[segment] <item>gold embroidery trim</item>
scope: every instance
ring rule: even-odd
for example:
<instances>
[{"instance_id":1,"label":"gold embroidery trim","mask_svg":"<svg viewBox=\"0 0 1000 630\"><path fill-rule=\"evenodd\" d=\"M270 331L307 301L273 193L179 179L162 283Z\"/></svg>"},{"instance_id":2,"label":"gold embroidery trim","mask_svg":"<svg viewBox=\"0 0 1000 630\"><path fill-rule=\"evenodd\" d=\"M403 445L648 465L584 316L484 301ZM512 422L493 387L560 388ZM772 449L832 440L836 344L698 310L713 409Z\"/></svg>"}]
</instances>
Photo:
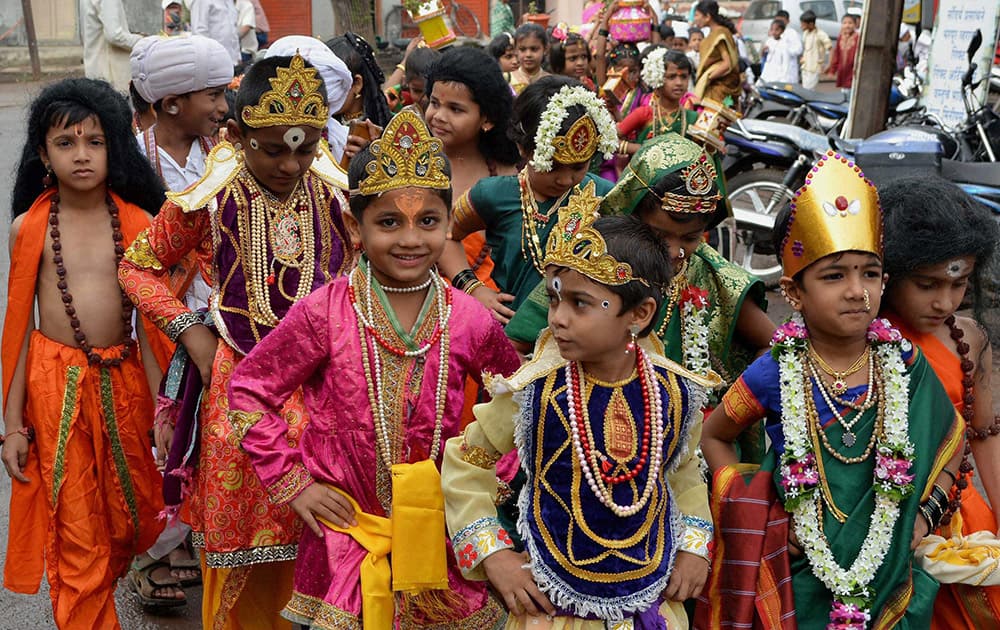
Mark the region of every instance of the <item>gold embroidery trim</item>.
<instances>
[{"instance_id":1,"label":"gold embroidery trim","mask_svg":"<svg viewBox=\"0 0 1000 630\"><path fill-rule=\"evenodd\" d=\"M238 442L241 442L252 427L263 418L264 411L252 411L230 410L228 414L229 420L232 426L234 434Z\"/></svg>"},{"instance_id":2,"label":"gold embroidery trim","mask_svg":"<svg viewBox=\"0 0 1000 630\"><path fill-rule=\"evenodd\" d=\"M473 446L463 443L460 458L463 462L468 463L483 469L492 469L501 457L499 453L492 453L481 447L477 446Z\"/></svg>"},{"instance_id":3,"label":"gold embroidery trim","mask_svg":"<svg viewBox=\"0 0 1000 630\"><path fill-rule=\"evenodd\" d=\"M136 237L124 255L125 259L136 266L145 269L150 269L156 271L161 271L165 268L158 259L149 242L147 230L142 230Z\"/></svg>"},{"instance_id":4,"label":"gold embroidery trim","mask_svg":"<svg viewBox=\"0 0 1000 630\"><path fill-rule=\"evenodd\" d=\"M285 474L276 482L268 487L267 491L272 503L277 505L286 503L294 498L309 485L313 483L313 479L311 475L308 471L301 463L296 463L289 472Z\"/></svg>"},{"instance_id":5,"label":"gold embroidery trim","mask_svg":"<svg viewBox=\"0 0 1000 630\"><path fill-rule=\"evenodd\" d=\"M71 424L77 404L81 366L69 366L67 370L67 380L64 390L63 403L60 416L60 425L53 468L52 509L56 509L59 492L65 476L65 453Z\"/></svg>"}]
</instances>

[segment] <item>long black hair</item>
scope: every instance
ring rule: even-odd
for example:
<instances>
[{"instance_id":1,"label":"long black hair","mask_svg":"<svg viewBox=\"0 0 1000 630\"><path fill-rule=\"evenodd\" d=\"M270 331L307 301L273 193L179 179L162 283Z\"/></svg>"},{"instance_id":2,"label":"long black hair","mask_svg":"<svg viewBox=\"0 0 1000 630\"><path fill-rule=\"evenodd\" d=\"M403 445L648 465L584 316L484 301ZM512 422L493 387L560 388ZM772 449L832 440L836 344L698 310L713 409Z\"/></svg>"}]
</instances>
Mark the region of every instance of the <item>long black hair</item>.
<instances>
[{"instance_id":1,"label":"long black hair","mask_svg":"<svg viewBox=\"0 0 1000 630\"><path fill-rule=\"evenodd\" d=\"M713 21L728 29L733 35L737 32L735 24L727 17L721 15L719 5L716 0L702 0L695 5L694 10L712 18Z\"/></svg>"},{"instance_id":2,"label":"long black hair","mask_svg":"<svg viewBox=\"0 0 1000 630\"><path fill-rule=\"evenodd\" d=\"M27 137L18 167L12 194L11 209L12 219L26 212L44 190L42 179L47 173L38 151L45 146L46 133L54 126L66 127L77 124L91 117L97 117L105 135L107 156L107 174L106 187L126 201L135 204L155 216L164 201L164 187L148 160L141 152L132 131L132 117L128 101L108 83L100 80L75 78L60 81L45 88L31 105L28 118Z\"/></svg>"},{"instance_id":3,"label":"long black hair","mask_svg":"<svg viewBox=\"0 0 1000 630\"><path fill-rule=\"evenodd\" d=\"M362 95L364 112L367 118L377 125L384 128L392 117L382 87L386 77L375 59L373 50L366 40L351 31L326 41L326 45L345 63L352 74L361 76L363 83Z\"/></svg>"},{"instance_id":4,"label":"long black hair","mask_svg":"<svg viewBox=\"0 0 1000 630\"><path fill-rule=\"evenodd\" d=\"M489 131L479 132L478 149L487 160L512 165L517 163L520 157L516 145L507 136L507 131L510 126L513 104L513 99L509 85L504 79L498 64L482 49L464 46L448 50L433 64L427 76L427 93L431 94L435 82L450 82L461 83L469 89L473 101L478 104L482 113L493 126Z\"/></svg>"}]
</instances>

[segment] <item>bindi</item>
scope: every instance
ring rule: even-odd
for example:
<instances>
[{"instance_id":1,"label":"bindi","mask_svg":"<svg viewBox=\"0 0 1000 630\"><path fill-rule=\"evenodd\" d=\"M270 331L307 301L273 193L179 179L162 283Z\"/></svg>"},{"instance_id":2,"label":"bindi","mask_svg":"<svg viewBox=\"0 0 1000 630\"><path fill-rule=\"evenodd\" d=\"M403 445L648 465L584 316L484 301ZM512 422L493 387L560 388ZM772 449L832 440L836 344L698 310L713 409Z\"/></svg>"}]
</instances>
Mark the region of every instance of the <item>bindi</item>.
<instances>
[{"instance_id":1,"label":"bindi","mask_svg":"<svg viewBox=\"0 0 1000 630\"><path fill-rule=\"evenodd\" d=\"M410 228L415 227L418 213L424 209L425 201L425 191L405 191L396 196L393 201L397 209L407 217Z\"/></svg>"},{"instance_id":2,"label":"bindi","mask_svg":"<svg viewBox=\"0 0 1000 630\"><path fill-rule=\"evenodd\" d=\"M303 142L305 138L305 133L303 129L299 127L293 127L284 132L283 139L286 145L294 152Z\"/></svg>"},{"instance_id":3,"label":"bindi","mask_svg":"<svg viewBox=\"0 0 1000 630\"><path fill-rule=\"evenodd\" d=\"M77 137L81 137L85 134L84 133L83 127L81 123L76 123L74 126L74 132Z\"/></svg>"},{"instance_id":4,"label":"bindi","mask_svg":"<svg viewBox=\"0 0 1000 630\"><path fill-rule=\"evenodd\" d=\"M968 264L965 260L957 259L948 263L945 272L951 278L957 278L965 274L968 269Z\"/></svg>"},{"instance_id":5,"label":"bindi","mask_svg":"<svg viewBox=\"0 0 1000 630\"><path fill-rule=\"evenodd\" d=\"M559 302L563 301L561 293L562 285L561 279L557 276L552 279L550 286L552 290L556 295Z\"/></svg>"}]
</instances>

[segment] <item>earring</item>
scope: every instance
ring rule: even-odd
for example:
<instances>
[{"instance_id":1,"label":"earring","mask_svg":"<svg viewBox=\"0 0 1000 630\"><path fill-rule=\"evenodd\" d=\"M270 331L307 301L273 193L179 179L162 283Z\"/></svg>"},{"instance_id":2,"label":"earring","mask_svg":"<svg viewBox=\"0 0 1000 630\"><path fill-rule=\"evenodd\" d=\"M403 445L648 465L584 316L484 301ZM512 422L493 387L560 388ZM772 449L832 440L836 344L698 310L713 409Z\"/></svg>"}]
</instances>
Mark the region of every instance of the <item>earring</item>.
<instances>
[{"instance_id":1,"label":"earring","mask_svg":"<svg viewBox=\"0 0 1000 630\"><path fill-rule=\"evenodd\" d=\"M871 308L870 297L868 289L864 289L863 295L865 307L866 311L870 312Z\"/></svg>"},{"instance_id":2,"label":"earring","mask_svg":"<svg viewBox=\"0 0 1000 630\"><path fill-rule=\"evenodd\" d=\"M679 248L679 254L678 258L682 260L685 258L686 254L684 248Z\"/></svg>"},{"instance_id":3,"label":"earring","mask_svg":"<svg viewBox=\"0 0 1000 630\"><path fill-rule=\"evenodd\" d=\"M236 144L235 142L234 148L238 151L242 151L243 149L242 143L238 142Z\"/></svg>"},{"instance_id":4,"label":"earring","mask_svg":"<svg viewBox=\"0 0 1000 630\"><path fill-rule=\"evenodd\" d=\"M179 110L176 106L172 106L170 107L165 109L166 113L170 114L171 115L175 115L177 114Z\"/></svg>"},{"instance_id":5,"label":"earring","mask_svg":"<svg viewBox=\"0 0 1000 630\"><path fill-rule=\"evenodd\" d=\"M52 170L50 164L45 164L46 172L42 179L43 187L48 188L53 185Z\"/></svg>"},{"instance_id":6,"label":"earring","mask_svg":"<svg viewBox=\"0 0 1000 630\"><path fill-rule=\"evenodd\" d=\"M632 353L636 350L637 344L637 337L639 330L639 326L634 324L629 327L630 341L627 343L625 353L627 355Z\"/></svg>"},{"instance_id":7,"label":"earring","mask_svg":"<svg viewBox=\"0 0 1000 630\"><path fill-rule=\"evenodd\" d=\"M798 302L792 298L788 295L785 288L781 286L780 293L782 297L790 307L794 309L798 309Z\"/></svg>"},{"instance_id":8,"label":"earring","mask_svg":"<svg viewBox=\"0 0 1000 630\"><path fill-rule=\"evenodd\" d=\"M249 145L251 149L258 150L259 148L259 144L256 138L251 138L249 142Z\"/></svg>"},{"instance_id":9,"label":"earring","mask_svg":"<svg viewBox=\"0 0 1000 630\"><path fill-rule=\"evenodd\" d=\"M361 242L357 242L353 244L354 251L359 252L359 253L364 251L363 245Z\"/></svg>"}]
</instances>

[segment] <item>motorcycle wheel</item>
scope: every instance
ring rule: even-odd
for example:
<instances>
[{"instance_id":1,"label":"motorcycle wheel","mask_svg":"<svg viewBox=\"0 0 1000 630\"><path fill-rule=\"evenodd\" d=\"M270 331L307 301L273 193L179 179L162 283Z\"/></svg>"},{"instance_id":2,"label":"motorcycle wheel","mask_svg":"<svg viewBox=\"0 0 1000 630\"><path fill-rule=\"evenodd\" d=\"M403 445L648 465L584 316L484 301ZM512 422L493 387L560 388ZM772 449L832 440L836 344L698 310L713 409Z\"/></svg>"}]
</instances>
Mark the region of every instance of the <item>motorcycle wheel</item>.
<instances>
[{"instance_id":1,"label":"motorcycle wheel","mask_svg":"<svg viewBox=\"0 0 1000 630\"><path fill-rule=\"evenodd\" d=\"M758 221L773 222L777 214L792 198L792 191L782 184L786 173L778 168L770 167L741 172L728 180L729 200L736 217L736 232L735 245L730 260L763 281L767 286L775 286L781 275L781 266L777 260L771 240L771 230L757 225ZM744 213L755 215L753 223L740 220Z\"/></svg>"}]
</instances>

